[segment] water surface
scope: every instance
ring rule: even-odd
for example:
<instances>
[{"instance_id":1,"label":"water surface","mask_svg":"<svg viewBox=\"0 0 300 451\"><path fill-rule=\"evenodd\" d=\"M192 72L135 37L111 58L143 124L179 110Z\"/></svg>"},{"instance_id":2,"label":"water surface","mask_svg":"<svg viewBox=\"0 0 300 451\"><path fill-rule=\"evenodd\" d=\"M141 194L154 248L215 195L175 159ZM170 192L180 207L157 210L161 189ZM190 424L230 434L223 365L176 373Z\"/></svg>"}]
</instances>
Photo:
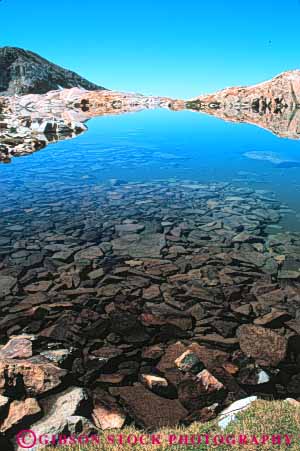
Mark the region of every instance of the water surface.
<instances>
[{"instance_id":1,"label":"water surface","mask_svg":"<svg viewBox=\"0 0 300 451\"><path fill-rule=\"evenodd\" d=\"M119 179L129 181L147 181L173 178L179 180L192 180L204 182L233 182L240 185L273 191L278 199L294 211L286 212L283 219L283 226L293 230L299 230L300 222L300 164L299 142L276 136L265 130L251 125L225 122L217 118L188 111L174 112L167 110L147 110L137 113L95 118L88 122L88 132L74 139L50 145L45 149L25 157L15 158L11 165L0 165L0 182L2 197L0 201L0 208L24 207L30 200L40 198L47 204L47 191L50 183L53 191L57 186L57 200L63 195L67 187L95 185L111 179Z\"/></svg>"}]
</instances>

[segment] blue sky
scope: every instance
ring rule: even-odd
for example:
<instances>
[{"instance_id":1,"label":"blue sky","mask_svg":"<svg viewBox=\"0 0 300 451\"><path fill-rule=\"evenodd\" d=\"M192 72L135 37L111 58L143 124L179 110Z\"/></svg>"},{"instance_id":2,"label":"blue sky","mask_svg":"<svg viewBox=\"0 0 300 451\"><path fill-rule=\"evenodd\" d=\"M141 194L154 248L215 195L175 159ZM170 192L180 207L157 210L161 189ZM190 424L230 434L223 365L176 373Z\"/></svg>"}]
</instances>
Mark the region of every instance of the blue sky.
<instances>
[{"instance_id":1,"label":"blue sky","mask_svg":"<svg viewBox=\"0 0 300 451\"><path fill-rule=\"evenodd\" d=\"M187 98L233 85L242 85L263 81L283 71L300 67L300 0L236 0L230 1L222 0L101 0L1 0L0 5L0 46L17 46L34 51L56 63L76 71L92 81L112 89Z\"/></svg>"}]
</instances>

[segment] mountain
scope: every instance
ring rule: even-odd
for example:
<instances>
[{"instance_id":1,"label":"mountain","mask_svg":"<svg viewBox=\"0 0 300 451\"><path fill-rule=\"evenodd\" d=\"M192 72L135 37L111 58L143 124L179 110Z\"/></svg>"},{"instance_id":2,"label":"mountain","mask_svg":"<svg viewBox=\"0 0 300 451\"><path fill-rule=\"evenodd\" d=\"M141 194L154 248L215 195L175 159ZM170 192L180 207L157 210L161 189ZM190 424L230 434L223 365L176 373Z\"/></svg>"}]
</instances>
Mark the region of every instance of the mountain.
<instances>
[{"instance_id":1,"label":"mountain","mask_svg":"<svg viewBox=\"0 0 300 451\"><path fill-rule=\"evenodd\" d=\"M56 65L41 57L37 54L20 48L10 47L2 47L0 50L0 96L24 95L33 93L38 94L43 94L49 91L65 88L79 87L88 90L103 90L106 89L93 83L83 78L76 73Z\"/></svg>"},{"instance_id":2,"label":"mountain","mask_svg":"<svg viewBox=\"0 0 300 451\"><path fill-rule=\"evenodd\" d=\"M231 122L242 122L251 123L272 131L277 135L294 139L300 139L300 70L291 70L283 73L265 82L250 86L244 87L237 87L227 88L212 94L202 95L183 103L179 103L178 109L182 109L187 108L196 111L207 113Z\"/></svg>"},{"instance_id":3,"label":"mountain","mask_svg":"<svg viewBox=\"0 0 300 451\"><path fill-rule=\"evenodd\" d=\"M272 79L255 85L243 87L235 87L227 88L212 94L204 95L191 99L190 103L194 102L212 109L224 108L234 106L241 108L246 108L250 105L253 110L262 113L271 110L277 111L282 110L285 106L298 105L300 102L300 70L292 70L280 74Z\"/></svg>"}]
</instances>

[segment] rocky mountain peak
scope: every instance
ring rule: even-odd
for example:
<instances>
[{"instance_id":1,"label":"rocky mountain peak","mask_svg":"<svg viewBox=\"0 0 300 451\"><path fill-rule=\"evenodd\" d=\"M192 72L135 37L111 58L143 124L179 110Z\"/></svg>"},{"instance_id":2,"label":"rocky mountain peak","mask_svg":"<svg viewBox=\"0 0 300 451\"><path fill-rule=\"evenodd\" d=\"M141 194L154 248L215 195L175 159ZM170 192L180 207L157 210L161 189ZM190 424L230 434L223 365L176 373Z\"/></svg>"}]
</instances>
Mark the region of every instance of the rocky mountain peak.
<instances>
[{"instance_id":1,"label":"rocky mountain peak","mask_svg":"<svg viewBox=\"0 0 300 451\"><path fill-rule=\"evenodd\" d=\"M15 47L2 47L0 50L0 96L22 95L34 93L37 94L43 94L49 91L65 88L79 87L88 90L103 90L104 88L86 80L73 71L67 70L43 58L36 53Z\"/></svg>"}]
</instances>

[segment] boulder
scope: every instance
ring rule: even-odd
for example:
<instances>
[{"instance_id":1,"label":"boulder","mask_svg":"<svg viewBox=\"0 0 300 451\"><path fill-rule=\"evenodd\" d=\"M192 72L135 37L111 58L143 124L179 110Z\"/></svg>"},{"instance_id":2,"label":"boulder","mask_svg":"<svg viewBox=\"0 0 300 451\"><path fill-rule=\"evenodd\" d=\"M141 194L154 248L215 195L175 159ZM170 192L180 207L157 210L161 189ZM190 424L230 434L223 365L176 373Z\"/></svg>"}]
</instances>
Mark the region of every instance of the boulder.
<instances>
[{"instance_id":1,"label":"boulder","mask_svg":"<svg viewBox=\"0 0 300 451\"><path fill-rule=\"evenodd\" d=\"M30 396L35 396L43 394L57 387L61 384L62 378L66 375L67 371L57 367L45 359L36 359L32 358L27 360L5 359L0 360L0 392L3 394L10 394L14 396L17 394L24 393Z\"/></svg>"},{"instance_id":2,"label":"boulder","mask_svg":"<svg viewBox=\"0 0 300 451\"><path fill-rule=\"evenodd\" d=\"M17 338L12 338L9 342L0 349L0 359L23 359L28 358L32 356L32 342L29 340L24 338L20 338L16 337Z\"/></svg>"},{"instance_id":3,"label":"boulder","mask_svg":"<svg viewBox=\"0 0 300 451\"><path fill-rule=\"evenodd\" d=\"M63 392L49 397L48 397L40 402L44 412L44 417L32 424L31 428L35 433L37 437L46 434L49 436L57 436L68 430L68 427L73 428L69 425L75 423L69 418L75 416L85 410L85 404L87 401L88 397L84 389L77 387L71 387ZM36 451L44 446L37 444L29 449L32 451ZM17 450L20 451L24 448L18 446ZM24 444L26 441L26 435L24 438Z\"/></svg>"},{"instance_id":4,"label":"boulder","mask_svg":"<svg viewBox=\"0 0 300 451\"><path fill-rule=\"evenodd\" d=\"M205 369L194 377L188 377L179 384L178 389L178 397L181 403L190 411L192 411L207 407L216 402L224 400L226 396L226 390L223 384L207 370Z\"/></svg>"},{"instance_id":5,"label":"boulder","mask_svg":"<svg viewBox=\"0 0 300 451\"><path fill-rule=\"evenodd\" d=\"M287 339L273 331L256 325L243 325L239 327L237 334L239 341L241 350L248 356L253 358L259 365L268 367L269 366L276 367L285 358L287 350Z\"/></svg>"},{"instance_id":6,"label":"boulder","mask_svg":"<svg viewBox=\"0 0 300 451\"><path fill-rule=\"evenodd\" d=\"M97 388L93 393L93 403L92 418L95 425L99 428L103 430L114 429L118 429L122 428L126 420L126 415L113 397L103 390Z\"/></svg>"},{"instance_id":7,"label":"boulder","mask_svg":"<svg viewBox=\"0 0 300 451\"><path fill-rule=\"evenodd\" d=\"M82 416L74 415L67 417L66 422L66 429L69 435L83 435L87 436L94 433L96 434L97 433L97 429L89 419Z\"/></svg>"},{"instance_id":8,"label":"boulder","mask_svg":"<svg viewBox=\"0 0 300 451\"><path fill-rule=\"evenodd\" d=\"M41 409L36 399L32 398L26 398L28 399L17 401L18 400L12 401L9 407L8 413L4 421L0 422L0 433L7 433L15 429L16 427L21 428L25 426L36 419L41 415Z\"/></svg>"},{"instance_id":9,"label":"boulder","mask_svg":"<svg viewBox=\"0 0 300 451\"><path fill-rule=\"evenodd\" d=\"M129 386L118 388L121 401L131 416L138 425L142 427L150 430L168 426L172 427L176 426L186 417L188 413L178 400L173 400L162 398L146 389L142 384L137 384L134 386Z\"/></svg>"}]
</instances>

